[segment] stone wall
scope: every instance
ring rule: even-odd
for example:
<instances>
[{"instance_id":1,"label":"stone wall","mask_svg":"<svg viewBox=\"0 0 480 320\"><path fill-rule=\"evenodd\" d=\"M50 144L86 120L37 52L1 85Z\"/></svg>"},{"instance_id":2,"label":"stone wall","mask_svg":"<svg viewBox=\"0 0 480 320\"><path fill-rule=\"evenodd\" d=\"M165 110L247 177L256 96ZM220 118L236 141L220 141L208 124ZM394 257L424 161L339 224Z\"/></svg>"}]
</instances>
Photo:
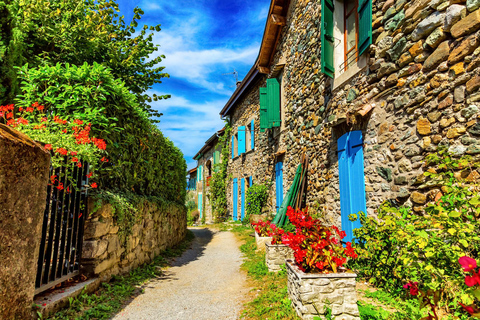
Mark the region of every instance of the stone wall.
<instances>
[{"instance_id":1,"label":"stone wall","mask_svg":"<svg viewBox=\"0 0 480 320\"><path fill-rule=\"evenodd\" d=\"M203 194L202 199L203 213L202 213L205 218L205 223L209 224L214 222L214 218L210 201L209 194L209 186L207 186L207 178L214 174L213 155L216 150L221 151L221 149L218 145L218 139L217 143L212 147L207 150L204 154L198 161L198 166L203 165L202 181L197 182L197 195L199 192ZM209 175L207 164L209 160L211 163L211 175ZM198 202L198 194L197 196L197 204Z\"/></svg>"},{"instance_id":2,"label":"stone wall","mask_svg":"<svg viewBox=\"0 0 480 320\"><path fill-rule=\"evenodd\" d=\"M350 273L310 274L305 274L291 262L287 264L288 285L287 283L289 297L297 313L301 318L310 320L317 315L324 315L325 305L330 308L335 319L350 320L360 320L355 287L356 287L356 274Z\"/></svg>"},{"instance_id":3,"label":"stone wall","mask_svg":"<svg viewBox=\"0 0 480 320\"><path fill-rule=\"evenodd\" d=\"M0 319L32 319L32 306L34 294L38 255L41 236L41 231L47 195L47 188L50 159L49 153L25 135L0 123L0 265Z\"/></svg>"},{"instance_id":4,"label":"stone wall","mask_svg":"<svg viewBox=\"0 0 480 320\"><path fill-rule=\"evenodd\" d=\"M273 245L269 243L265 243L265 259L267 267L270 272L277 272L281 270L282 265L285 265L285 262L287 259L292 260L294 259L294 251L289 247L285 245L281 244L277 245Z\"/></svg>"},{"instance_id":5,"label":"stone wall","mask_svg":"<svg viewBox=\"0 0 480 320\"><path fill-rule=\"evenodd\" d=\"M121 230L119 226L115 221L113 207L109 204L102 204L99 209L88 217L85 223L84 241L82 255L82 265L86 273L98 276L106 280L112 275L123 274L145 263L149 262L162 251L179 243L186 236L186 210L184 206L173 204L162 207L154 203L144 202L138 210L138 220L133 226L130 233ZM90 198L89 207L93 207L93 202Z\"/></svg>"},{"instance_id":6,"label":"stone wall","mask_svg":"<svg viewBox=\"0 0 480 320\"><path fill-rule=\"evenodd\" d=\"M334 84L332 80L321 73L321 34L321 1L292 0L285 24L282 30L268 77L274 77L283 64L282 89L284 130L278 134L269 130L263 134L256 128L256 150L230 161L233 178L254 175L254 182L274 178L275 153L284 149L284 191L291 185L302 152L308 153L310 160L307 200L310 209L323 212L326 221L341 226L337 147L336 140L350 130L362 130L364 138L364 157L367 210L369 215L375 215L377 207L388 198L409 205L417 211L440 191L431 188L423 175L422 162L428 153L436 151L439 146L445 146L456 156L480 154L480 125L477 120L480 102L480 0L435 1L373 0L373 43L364 55L367 65L341 84ZM253 117L259 126L258 87L265 85L265 76L237 105L232 117L234 129ZM274 208L275 192L272 184L269 211ZM229 193L233 189L230 180Z\"/></svg>"}]
</instances>

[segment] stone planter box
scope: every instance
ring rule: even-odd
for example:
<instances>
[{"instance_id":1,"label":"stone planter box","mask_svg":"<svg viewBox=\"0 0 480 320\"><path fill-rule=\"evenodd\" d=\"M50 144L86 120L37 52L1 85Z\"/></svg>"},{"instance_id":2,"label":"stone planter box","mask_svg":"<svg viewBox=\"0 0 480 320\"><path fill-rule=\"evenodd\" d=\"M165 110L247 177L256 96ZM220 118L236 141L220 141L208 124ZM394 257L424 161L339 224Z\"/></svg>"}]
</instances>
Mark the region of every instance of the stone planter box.
<instances>
[{"instance_id":1,"label":"stone planter box","mask_svg":"<svg viewBox=\"0 0 480 320\"><path fill-rule=\"evenodd\" d=\"M257 248L257 251L261 251L265 252L265 244L267 243L271 243L272 239L272 237L260 237L257 232L255 232L255 236Z\"/></svg>"},{"instance_id":2,"label":"stone planter box","mask_svg":"<svg viewBox=\"0 0 480 320\"><path fill-rule=\"evenodd\" d=\"M285 245L279 244L273 245L268 242L265 244L266 248L266 252L265 259L269 272L277 272L281 270L281 266L284 265L286 260L289 259L294 260L294 253L292 249Z\"/></svg>"},{"instance_id":3,"label":"stone planter box","mask_svg":"<svg viewBox=\"0 0 480 320\"><path fill-rule=\"evenodd\" d=\"M311 274L304 273L296 266L292 260L287 260L288 294L297 313L302 319L311 319L319 314L324 316L324 308L327 304L332 310L332 313L335 319L352 320L360 320L355 288L357 275L353 273Z\"/></svg>"}]
</instances>

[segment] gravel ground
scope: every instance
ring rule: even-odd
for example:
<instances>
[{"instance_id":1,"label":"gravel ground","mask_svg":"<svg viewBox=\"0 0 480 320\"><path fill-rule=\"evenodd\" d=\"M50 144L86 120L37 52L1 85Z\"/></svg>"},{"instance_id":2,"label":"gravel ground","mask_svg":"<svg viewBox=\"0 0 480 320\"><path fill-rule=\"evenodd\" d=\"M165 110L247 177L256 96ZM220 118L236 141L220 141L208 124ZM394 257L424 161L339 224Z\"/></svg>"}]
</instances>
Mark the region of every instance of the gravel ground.
<instances>
[{"instance_id":1,"label":"gravel ground","mask_svg":"<svg viewBox=\"0 0 480 320\"><path fill-rule=\"evenodd\" d=\"M247 284L246 275L239 270L242 262L242 255L239 249L239 242L231 232L216 232L209 229L191 228L196 237L191 248L173 262L172 267L167 269L159 280L152 281L145 288L145 293L138 296L112 319L118 320L183 319L209 320L226 319L239 319L240 311L250 289Z\"/></svg>"}]
</instances>

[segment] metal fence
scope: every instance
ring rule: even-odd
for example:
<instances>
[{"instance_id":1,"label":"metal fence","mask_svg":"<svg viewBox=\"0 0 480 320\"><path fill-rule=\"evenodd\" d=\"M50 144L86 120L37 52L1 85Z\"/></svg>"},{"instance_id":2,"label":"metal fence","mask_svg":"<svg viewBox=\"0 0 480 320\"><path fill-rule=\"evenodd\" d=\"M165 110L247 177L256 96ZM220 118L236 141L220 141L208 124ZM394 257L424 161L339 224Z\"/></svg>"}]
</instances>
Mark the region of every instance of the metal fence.
<instances>
[{"instance_id":1,"label":"metal fence","mask_svg":"<svg viewBox=\"0 0 480 320\"><path fill-rule=\"evenodd\" d=\"M87 207L86 202L88 178L88 164L80 162L81 166L65 164L62 168L50 169L50 181L47 191L47 196L42 229L42 236L38 260L35 288L35 295L79 274L84 228L84 220L87 215Z\"/></svg>"}]
</instances>

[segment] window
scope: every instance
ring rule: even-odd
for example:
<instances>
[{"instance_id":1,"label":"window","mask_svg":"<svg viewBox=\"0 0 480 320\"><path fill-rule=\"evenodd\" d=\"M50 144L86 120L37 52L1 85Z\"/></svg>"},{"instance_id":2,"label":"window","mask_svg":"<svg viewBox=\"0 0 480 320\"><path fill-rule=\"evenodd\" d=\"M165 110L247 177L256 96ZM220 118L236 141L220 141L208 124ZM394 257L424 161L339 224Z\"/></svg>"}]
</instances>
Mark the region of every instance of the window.
<instances>
[{"instance_id":1,"label":"window","mask_svg":"<svg viewBox=\"0 0 480 320\"><path fill-rule=\"evenodd\" d=\"M239 128L238 126L237 137L237 155L240 155L246 152L246 127L244 126L240 126Z\"/></svg>"},{"instance_id":2,"label":"window","mask_svg":"<svg viewBox=\"0 0 480 320\"><path fill-rule=\"evenodd\" d=\"M337 140L340 193L340 200L341 214L342 230L346 232L346 237L344 241L348 242L353 240L353 230L361 227L360 219L352 221L348 218L352 214L357 214L361 211L367 214L366 207L365 180L364 171L363 142L363 136L361 131L353 131L345 134Z\"/></svg>"},{"instance_id":3,"label":"window","mask_svg":"<svg viewBox=\"0 0 480 320\"><path fill-rule=\"evenodd\" d=\"M220 164L220 151L218 150L216 151L214 151L213 158L213 168L214 172L218 172L219 168L218 169L218 164Z\"/></svg>"},{"instance_id":4,"label":"window","mask_svg":"<svg viewBox=\"0 0 480 320\"><path fill-rule=\"evenodd\" d=\"M246 150L251 151L249 150L254 150L255 139L254 134L255 136L254 129L254 120L251 120L246 126Z\"/></svg>"},{"instance_id":5,"label":"window","mask_svg":"<svg viewBox=\"0 0 480 320\"><path fill-rule=\"evenodd\" d=\"M267 87L261 87L259 91L260 97L260 131L263 132L267 129L281 126L281 110L280 87L280 82L278 78L267 79Z\"/></svg>"},{"instance_id":6,"label":"window","mask_svg":"<svg viewBox=\"0 0 480 320\"><path fill-rule=\"evenodd\" d=\"M206 164L207 168L207 177L210 177L212 174L212 164L211 160L208 160Z\"/></svg>"},{"instance_id":7,"label":"window","mask_svg":"<svg viewBox=\"0 0 480 320\"><path fill-rule=\"evenodd\" d=\"M202 181L202 177L203 165L199 165L197 171L197 181Z\"/></svg>"},{"instance_id":8,"label":"window","mask_svg":"<svg viewBox=\"0 0 480 320\"><path fill-rule=\"evenodd\" d=\"M372 0L322 0L321 33L321 69L323 73L332 78L337 78L357 64L361 55L365 52L372 42Z\"/></svg>"}]
</instances>

